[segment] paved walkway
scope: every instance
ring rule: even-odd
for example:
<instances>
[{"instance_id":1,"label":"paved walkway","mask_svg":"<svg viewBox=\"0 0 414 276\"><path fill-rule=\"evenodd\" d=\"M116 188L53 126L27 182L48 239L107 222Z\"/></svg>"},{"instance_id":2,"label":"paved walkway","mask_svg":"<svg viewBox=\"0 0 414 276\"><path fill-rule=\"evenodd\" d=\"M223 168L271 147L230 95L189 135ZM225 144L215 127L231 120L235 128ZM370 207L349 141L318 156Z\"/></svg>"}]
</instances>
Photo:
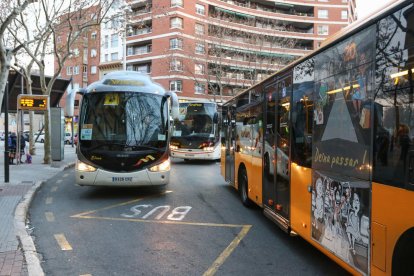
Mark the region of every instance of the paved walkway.
<instances>
[{"instance_id":1,"label":"paved walkway","mask_svg":"<svg viewBox=\"0 0 414 276\"><path fill-rule=\"evenodd\" d=\"M74 165L76 158L75 148L70 145L65 145L63 160L59 161L54 161L48 165L43 164L44 145L40 143L36 143L36 155L32 156L32 164L9 165L9 183L4 183L4 141L0 141L0 146L0 250L0 276L19 275L28 275L39 276L44 274L39 261L33 241L26 228L26 215L32 198L37 190L43 182L51 178L59 172Z\"/></svg>"}]
</instances>

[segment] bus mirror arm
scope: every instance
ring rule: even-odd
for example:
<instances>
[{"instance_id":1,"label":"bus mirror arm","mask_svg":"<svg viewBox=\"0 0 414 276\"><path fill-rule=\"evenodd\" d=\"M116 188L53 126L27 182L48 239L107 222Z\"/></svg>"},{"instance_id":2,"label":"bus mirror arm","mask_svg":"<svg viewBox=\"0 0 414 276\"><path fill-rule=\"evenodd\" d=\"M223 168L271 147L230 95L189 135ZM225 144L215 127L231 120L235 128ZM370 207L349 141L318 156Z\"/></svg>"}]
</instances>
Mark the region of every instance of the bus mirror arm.
<instances>
[{"instance_id":1,"label":"bus mirror arm","mask_svg":"<svg viewBox=\"0 0 414 276\"><path fill-rule=\"evenodd\" d=\"M164 97L171 98L171 114L174 120L179 118L179 103L178 98L175 92L167 91L164 96Z\"/></svg>"},{"instance_id":2,"label":"bus mirror arm","mask_svg":"<svg viewBox=\"0 0 414 276\"><path fill-rule=\"evenodd\" d=\"M404 169L405 171L405 188L409 190L414 190L414 151L412 150L407 152L407 161Z\"/></svg>"}]
</instances>

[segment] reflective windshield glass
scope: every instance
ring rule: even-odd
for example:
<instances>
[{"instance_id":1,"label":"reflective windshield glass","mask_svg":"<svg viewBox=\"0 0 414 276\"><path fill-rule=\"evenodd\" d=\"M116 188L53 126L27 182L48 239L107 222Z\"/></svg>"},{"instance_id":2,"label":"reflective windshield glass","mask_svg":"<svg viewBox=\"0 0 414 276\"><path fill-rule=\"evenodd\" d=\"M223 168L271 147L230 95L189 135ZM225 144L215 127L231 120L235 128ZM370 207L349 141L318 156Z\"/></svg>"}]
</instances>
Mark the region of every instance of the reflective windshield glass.
<instances>
[{"instance_id":1,"label":"reflective windshield glass","mask_svg":"<svg viewBox=\"0 0 414 276\"><path fill-rule=\"evenodd\" d=\"M179 120L175 122L174 136L179 137L194 135L201 135L210 136L214 137L214 128L213 121L214 115L216 111L215 104L209 103L180 103L179 112L180 110L180 115Z\"/></svg>"},{"instance_id":2,"label":"reflective windshield glass","mask_svg":"<svg viewBox=\"0 0 414 276\"><path fill-rule=\"evenodd\" d=\"M82 105L81 131L80 140L84 146L114 145L129 146L142 146L165 147L167 139L165 132L165 128L167 119L167 104L162 102L162 96L150 94L136 93L131 93L92 93L85 96ZM163 105L163 114L161 114L161 105Z\"/></svg>"}]
</instances>

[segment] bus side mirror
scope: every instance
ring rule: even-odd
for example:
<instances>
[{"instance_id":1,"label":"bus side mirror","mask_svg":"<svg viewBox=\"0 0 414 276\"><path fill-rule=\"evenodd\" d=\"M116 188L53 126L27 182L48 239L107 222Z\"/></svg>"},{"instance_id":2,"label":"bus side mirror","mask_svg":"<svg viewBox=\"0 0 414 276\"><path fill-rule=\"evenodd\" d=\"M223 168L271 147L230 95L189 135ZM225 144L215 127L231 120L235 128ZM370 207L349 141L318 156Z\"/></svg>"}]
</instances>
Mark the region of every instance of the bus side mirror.
<instances>
[{"instance_id":1,"label":"bus side mirror","mask_svg":"<svg viewBox=\"0 0 414 276\"><path fill-rule=\"evenodd\" d=\"M218 123L218 113L216 113L218 112L214 113L213 119L213 123L216 124Z\"/></svg>"},{"instance_id":2,"label":"bus side mirror","mask_svg":"<svg viewBox=\"0 0 414 276\"><path fill-rule=\"evenodd\" d=\"M176 93L169 91L164 95L171 98L171 114L173 119L178 119L179 117L179 105L178 98L176 94Z\"/></svg>"},{"instance_id":3,"label":"bus side mirror","mask_svg":"<svg viewBox=\"0 0 414 276\"><path fill-rule=\"evenodd\" d=\"M405 168L405 180L406 178L405 184L405 188L409 190L414 190L414 151L409 151L407 154L407 160L404 170Z\"/></svg>"}]
</instances>

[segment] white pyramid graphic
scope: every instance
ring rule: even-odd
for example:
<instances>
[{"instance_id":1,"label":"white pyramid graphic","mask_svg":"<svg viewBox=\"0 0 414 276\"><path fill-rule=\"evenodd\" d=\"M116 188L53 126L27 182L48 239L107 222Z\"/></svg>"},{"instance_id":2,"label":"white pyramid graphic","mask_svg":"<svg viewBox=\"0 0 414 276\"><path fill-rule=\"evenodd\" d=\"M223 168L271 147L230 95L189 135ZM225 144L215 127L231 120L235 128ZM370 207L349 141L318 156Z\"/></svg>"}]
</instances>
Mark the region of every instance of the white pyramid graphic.
<instances>
[{"instance_id":1,"label":"white pyramid graphic","mask_svg":"<svg viewBox=\"0 0 414 276\"><path fill-rule=\"evenodd\" d=\"M340 92L335 94L335 101L329 115L327 124L323 135L321 141L324 141L338 138L340 139L347 140L353 142L358 142L354 127L342 92Z\"/></svg>"}]
</instances>

